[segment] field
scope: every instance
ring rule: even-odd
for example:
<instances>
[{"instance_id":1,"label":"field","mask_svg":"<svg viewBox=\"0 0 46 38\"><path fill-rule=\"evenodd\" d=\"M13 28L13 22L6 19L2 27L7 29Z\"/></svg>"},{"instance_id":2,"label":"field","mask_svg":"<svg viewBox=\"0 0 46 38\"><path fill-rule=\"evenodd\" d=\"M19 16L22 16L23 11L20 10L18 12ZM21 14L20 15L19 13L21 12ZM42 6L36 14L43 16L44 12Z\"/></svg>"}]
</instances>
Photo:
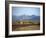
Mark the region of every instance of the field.
<instances>
[{"instance_id":1,"label":"field","mask_svg":"<svg viewBox=\"0 0 46 38\"><path fill-rule=\"evenodd\" d=\"M21 31L32 30L40 30L40 25L36 24L35 25L31 24L15 24L17 25L12 25L12 31Z\"/></svg>"}]
</instances>

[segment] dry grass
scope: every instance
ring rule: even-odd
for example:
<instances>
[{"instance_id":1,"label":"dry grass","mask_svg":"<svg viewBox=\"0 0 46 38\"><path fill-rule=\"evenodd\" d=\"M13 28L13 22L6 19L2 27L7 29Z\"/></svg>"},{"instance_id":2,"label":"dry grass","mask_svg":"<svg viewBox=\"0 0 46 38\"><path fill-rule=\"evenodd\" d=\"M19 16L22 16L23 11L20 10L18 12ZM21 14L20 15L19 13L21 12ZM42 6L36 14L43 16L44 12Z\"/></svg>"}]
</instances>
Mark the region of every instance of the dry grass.
<instances>
[{"instance_id":1,"label":"dry grass","mask_svg":"<svg viewBox=\"0 0 46 38\"><path fill-rule=\"evenodd\" d=\"M32 30L40 30L40 25L30 25L28 26L27 26L23 27L25 26L19 27L15 27L14 25L13 29L14 27L13 31L21 31Z\"/></svg>"}]
</instances>

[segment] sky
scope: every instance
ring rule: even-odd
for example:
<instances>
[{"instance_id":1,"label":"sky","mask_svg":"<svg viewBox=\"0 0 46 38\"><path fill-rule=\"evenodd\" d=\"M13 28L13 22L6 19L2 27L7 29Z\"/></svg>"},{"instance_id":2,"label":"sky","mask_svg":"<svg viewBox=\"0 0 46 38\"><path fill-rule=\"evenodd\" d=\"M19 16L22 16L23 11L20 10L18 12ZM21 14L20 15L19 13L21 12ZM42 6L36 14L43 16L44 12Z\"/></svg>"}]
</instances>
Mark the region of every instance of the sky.
<instances>
[{"instance_id":1,"label":"sky","mask_svg":"<svg viewBox=\"0 0 46 38\"><path fill-rule=\"evenodd\" d=\"M40 8L32 7L12 7L12 15L15 16L27 15L31 16L32 15L40 16Z\"/></svg>"}]
</instances>

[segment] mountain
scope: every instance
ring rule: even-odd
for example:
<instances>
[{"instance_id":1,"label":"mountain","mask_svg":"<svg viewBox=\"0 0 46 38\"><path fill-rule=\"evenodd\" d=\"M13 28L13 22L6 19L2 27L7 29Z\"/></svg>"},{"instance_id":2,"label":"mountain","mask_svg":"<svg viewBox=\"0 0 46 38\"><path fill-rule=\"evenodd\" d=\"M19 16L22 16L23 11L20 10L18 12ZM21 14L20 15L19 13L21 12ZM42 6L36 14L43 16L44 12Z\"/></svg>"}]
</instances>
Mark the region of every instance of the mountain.
<instances>
[{"instance_id":1,"label":"mountain","mask_svg":"<svg viewBox=\"0 0 46 38\"><path fill-rule=\"evenodd\" d=\"M13 19L18 20L35 20L40 19L40 16L31 15L33 16L31 16L24 15L20 16L12 16Z\"/></svg>"},{"instance_id":2,"label":"mountain","mask_svg":"<svg viewBox=\"0 0 46 38\"><path fill-rule=\"evenodd\" d=\"M31 20L33 22L40 22L40 16L36 16L34 15L30 16L26 15L22 15L20 16L12 16L12 20L14 23L17 19L17 21L26 20Z\"/></svg>"}]
</instances>

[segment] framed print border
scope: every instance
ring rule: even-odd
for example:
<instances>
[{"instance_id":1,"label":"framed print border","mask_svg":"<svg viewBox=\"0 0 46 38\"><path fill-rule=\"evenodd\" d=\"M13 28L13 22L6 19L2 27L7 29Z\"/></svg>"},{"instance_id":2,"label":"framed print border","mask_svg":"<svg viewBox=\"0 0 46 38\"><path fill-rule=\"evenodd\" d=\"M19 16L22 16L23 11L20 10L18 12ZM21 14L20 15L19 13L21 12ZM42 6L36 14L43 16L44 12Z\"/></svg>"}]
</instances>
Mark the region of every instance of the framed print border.
<instances>
[{"instance_id":1,"label":"framed print border","mask_svg":"<svg viewBox=\"0 0 46 38\"><path fill-rule=\"evenodd\" d=\"M36 36L41 35L45 35L45 3L41 2L30 2L18 1L5 1L5 37L17 37L28 36ZM14 2L18 3L22 4L20 3L27 4L34 4L39 5L43 5L43 33L32 34L28 34L16 35L9 35L9 30L8 26L9 18L9 4L14 4L16 3Z\"/></svg>"}]
</instances>

